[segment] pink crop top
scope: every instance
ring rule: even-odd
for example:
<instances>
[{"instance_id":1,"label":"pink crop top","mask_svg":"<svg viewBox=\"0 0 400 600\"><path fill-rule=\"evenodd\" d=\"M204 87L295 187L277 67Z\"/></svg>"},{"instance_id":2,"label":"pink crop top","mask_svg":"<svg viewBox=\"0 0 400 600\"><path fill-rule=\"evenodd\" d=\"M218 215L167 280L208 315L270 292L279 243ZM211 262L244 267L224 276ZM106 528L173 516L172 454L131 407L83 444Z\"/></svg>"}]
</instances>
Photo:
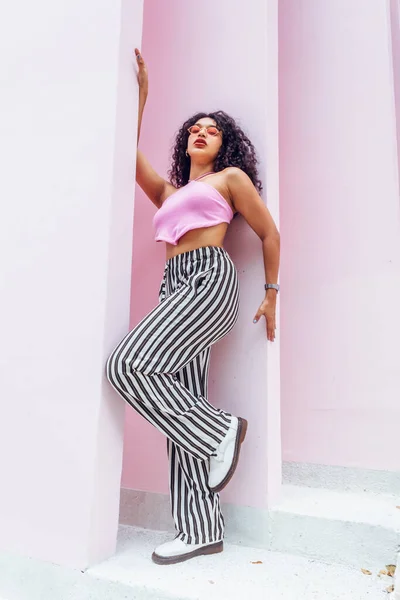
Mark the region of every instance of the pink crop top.
<instances>
[{"instance_id":1,"label":"pink crop top","mask_svg":"<svg viewBox=\"0 0 400 600\"><path fill-rule=\"evenodd\" d=\"M192 180L167 198L155 215L153 221L156 241L164 241L176 246L179 239L190 230L217 225L223 223L230 223L233 217L233 212L230 206L223 196L212 185L196 180Z\"/></svg>"}]
</instances>

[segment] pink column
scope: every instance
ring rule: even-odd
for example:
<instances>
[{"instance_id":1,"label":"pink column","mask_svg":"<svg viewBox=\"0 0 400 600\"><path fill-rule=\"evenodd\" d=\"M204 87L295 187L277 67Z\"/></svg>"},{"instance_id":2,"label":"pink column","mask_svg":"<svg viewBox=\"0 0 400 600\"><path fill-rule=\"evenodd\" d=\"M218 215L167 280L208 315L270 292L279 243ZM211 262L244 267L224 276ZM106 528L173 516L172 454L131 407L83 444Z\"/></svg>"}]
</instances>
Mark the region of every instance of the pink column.
<instances>
[{"instance_id":1,"label":"pink column","mask_svg":"<svg viewBox=\"0 0 400 600\"><path fill-rule=\"evenodd\" d=\"M257 148L261 161L260 172L264 185L264 197L278 221L277 66L277 0L255 0L250 11L242 2L229 0L214 1L207 0L200 5L192 2L149 0L145 7L143 53L148 62L150 77L150 94L143 125L142 148L155 168L165 177L169 163L169 153L175 131L187 117L196 112L222 109L238 118ZM241 286L241 311L239 321L233 333L213 349L210 379L210 401L250 420L249 434L238 473L224 495L225 499L236 504L264 507L268 499L276 496L279 490L281 460L279 394L279 341L273 346L268 346L264 325L253 326L252 320L264 296L264 279L261 244L250 228L240 221L234 221L226 245L238 267ZM129 488L155 492L167 492L166 442L161 435L128 409L122 486ZM140 192L135 211L135 236L132 291L132 325L157 303L157 294L164 261L164 249L154 243L151 221L155 208Z\"/></svg>"},{"instance_id":2,"label":"pink column","mask_svg":"<svg viewBox=\"0 0 400 600\"><path fill-rule=\"evenodd\" d=\"M128 329L133 209L132 187L135 162L137 84L132 65L132 47L141 41L142 0L105 0L101 2L72 0L61 7L51 0L23 5L8 5L7 18L0 23L1 54L0 59L0 146L2 215L0 221L0 474L0 551L17 553L81 569L114 553L118 523L120 482L122 460L124 405L105 380L104 369L107 356Z\"/></svg>"},{"instance_id":3,"label":"pink column","mask_svg":"<svg viewBox=\"0 0 400 600\"><path fill-rule=\"evenodd\" d=\"M280 4L280 100L281 222L283 238L282 299L282 395L283 449L286 460L386 469L399 469L398 439L400 372L398 360L400 332L400 243L398 178L393 71L390 38L389 2L370 0L336 0L332 2L282 0Z\"/></svg>"}]
</instances>

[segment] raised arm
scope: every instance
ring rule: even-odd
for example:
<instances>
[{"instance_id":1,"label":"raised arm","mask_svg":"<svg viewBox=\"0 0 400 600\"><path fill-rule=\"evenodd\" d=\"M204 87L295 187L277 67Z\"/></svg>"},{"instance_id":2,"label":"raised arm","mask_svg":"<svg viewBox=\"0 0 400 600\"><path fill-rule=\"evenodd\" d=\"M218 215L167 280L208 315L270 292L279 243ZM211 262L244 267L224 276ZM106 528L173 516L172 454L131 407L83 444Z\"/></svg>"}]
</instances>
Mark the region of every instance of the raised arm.
<instances>
[{"instance_id":1,"label":"raised arm","mask_svg":"<svg viewBox=\"0 0 400 600\"><path fill-rule=\"evenodd\" d=\"M167 189L172 186L154 170L147 159L139 149L137 151L136 176L136 180L138 184L151 201L159 208L166 194ZM139 99L138 122L138 130L137 143L139 143L140 134L144 108L147 100L148 92L148 75L146 65L138 49L134 49L138 66Z\"/></svg>"}]
</instances>

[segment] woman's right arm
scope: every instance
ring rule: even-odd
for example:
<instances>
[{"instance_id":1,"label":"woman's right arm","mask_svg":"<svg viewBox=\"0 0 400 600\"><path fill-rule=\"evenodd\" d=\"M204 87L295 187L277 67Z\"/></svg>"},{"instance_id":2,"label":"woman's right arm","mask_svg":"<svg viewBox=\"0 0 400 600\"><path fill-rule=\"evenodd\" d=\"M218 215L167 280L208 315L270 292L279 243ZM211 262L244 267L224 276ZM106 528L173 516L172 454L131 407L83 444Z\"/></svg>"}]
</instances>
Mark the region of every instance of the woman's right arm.
<instances>
[{"instance_id":1,"label":"woman's right arm","mask_svg":"<svg viewBox=\"0 0 400 600\"><path fill-rule=\"evenodd\" d=\"M136 180L138 184L152 202L159 208L166 194L168 188L173 186L159 175L152 167L147 159L139 149L137 151L136 176ZM138 129L137 143L139 143L140 132L141 128L143 114L148 94L148 77L146 65L138 49L135 49L136 58L139 70L138 74L139 92Z\"/></svg>"}]
</instances>

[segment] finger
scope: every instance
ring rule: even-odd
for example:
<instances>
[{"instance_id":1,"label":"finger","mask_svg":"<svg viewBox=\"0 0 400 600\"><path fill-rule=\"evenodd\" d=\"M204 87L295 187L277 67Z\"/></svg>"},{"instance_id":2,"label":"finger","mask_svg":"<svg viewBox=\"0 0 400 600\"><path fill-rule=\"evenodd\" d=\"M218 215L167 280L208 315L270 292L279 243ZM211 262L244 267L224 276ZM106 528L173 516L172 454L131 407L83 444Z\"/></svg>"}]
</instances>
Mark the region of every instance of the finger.
<instances>
[{"instance_id":1,"label":"finger","mask_svg":"<svg viewBox=\"0 0 400 600\"><path fill-rule=\"evenodd\" d=\"M253 320L253 323L257 323L261 317L263 313L262 312L261 307L260 307L257 312Z\"/></svg>"},{"instance_id":2,"label":"finger","mask_svg":"<svg viewBox=\"0 0 400 600\"><path fill-rule=\"evenodd\" d=\"M271 342L274 336L274 318L270 315L265 315L266 321L266 329L268 341L269 339Z\"/></svg>"},{"instance_id":3,"label":"finger","mask_svg":"<svg viewBox=\"0 0 400 600\"><path fill-rule=\"evenodd\" d=\"M267 321L266 325L267 329L267 337L269 341L273 342L275 338L275 326L274 319L271 318L266 320Z\"/></svg>"},{"instance_id":4,"label":"finger","mask_svg":"<svg viewBox=\"0 0 400 600\"><path fill-rule=\"evenodd\" d=\"M144 65L144 61L139 49L135 48L135 53L137 61L140 66Z\"/></svg>"}]
</instances>

